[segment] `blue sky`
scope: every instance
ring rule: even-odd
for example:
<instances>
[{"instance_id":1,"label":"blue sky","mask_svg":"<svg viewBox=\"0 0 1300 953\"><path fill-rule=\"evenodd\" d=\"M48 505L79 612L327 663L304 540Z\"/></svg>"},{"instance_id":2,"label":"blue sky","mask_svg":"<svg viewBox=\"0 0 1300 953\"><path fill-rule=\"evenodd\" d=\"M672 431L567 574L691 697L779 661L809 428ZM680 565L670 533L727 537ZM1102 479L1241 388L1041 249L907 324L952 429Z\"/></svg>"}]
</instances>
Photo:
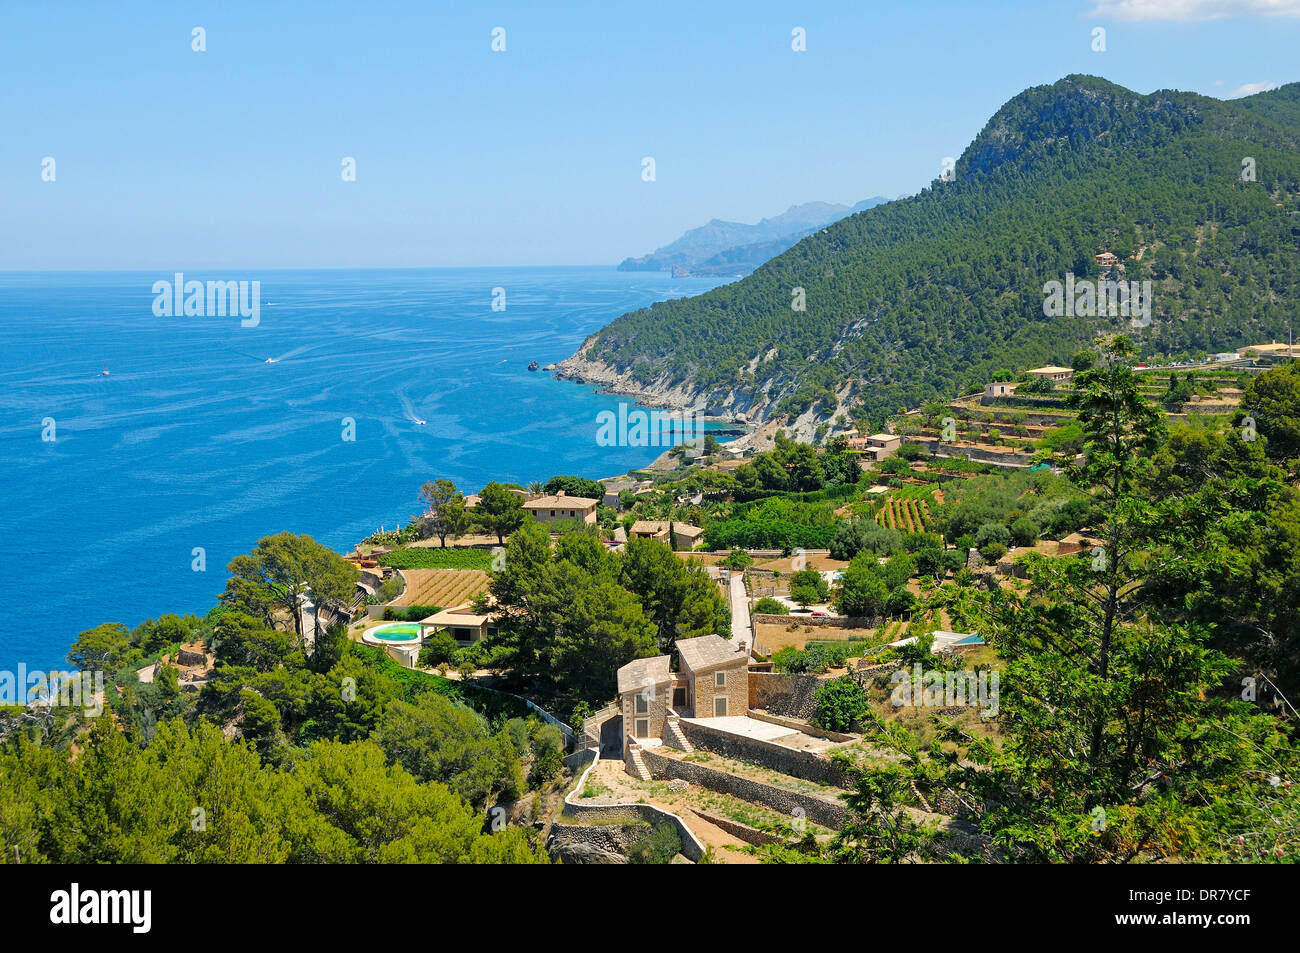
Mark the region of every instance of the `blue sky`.
<instances>
[{"instance_id":1,"label":"blue sky","mask_svg":"<svg viewBox=\"0 0 1300 953\"><path fill-rule=\"evenodd\" d=\"M912 193L937 175L942 157L958 155L1000 105L1020 90L1076 72L1097 74L1141 92L1178 87L1224 98L1245 87L1300 80L1300 0L990 0L986 2L498 3L464 5L372 1L337 3L0 4L0 269L259 268L602 264L649 251L713 217L751 222L811 199L842 202ZM356 158L357 181L341 181L342 158ZM655 157L657 181L641 180L644 156ZM191 50L193 27L206 30L206 52ZM1091 50L1095 26L1106 28L1106 52ZM505 28L506 51L493 53L491 30ZM791 50L793 28L806 30L806 52ZM41 162L54 157L56 181L41 181Z\"/></svg>"}]
</instances>

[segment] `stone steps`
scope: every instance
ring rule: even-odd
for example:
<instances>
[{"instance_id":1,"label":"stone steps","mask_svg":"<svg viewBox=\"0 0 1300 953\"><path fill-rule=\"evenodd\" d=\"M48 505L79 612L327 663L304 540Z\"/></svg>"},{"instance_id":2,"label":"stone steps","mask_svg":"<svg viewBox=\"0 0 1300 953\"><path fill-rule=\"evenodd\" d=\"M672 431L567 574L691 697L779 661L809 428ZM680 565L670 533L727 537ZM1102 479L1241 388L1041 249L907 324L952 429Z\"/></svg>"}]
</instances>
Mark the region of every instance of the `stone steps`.
<instances>
[{"instance_id":1,"label":"stone steps","mask_svg":"<svg viewBox=\"0 0 1300 953\"><path fill-rule=\"evenodd\" d=\"M652 775L641 756L642 746L629 739L626 743L627 749L625 760L625 769L627 773L643 781L649 781L653 779Z\"/></svg>"},{"instance_id":2,"label":"stone steps","mask_svg":"<svg viewBox=\"0 0 1300 953\"><path fill-rule=\"evenodd\" d=\"M664 743L688 754L694 750L681 727L679 715L669 714L666 720L666 726Z\"/></svg>"}]
</instances>

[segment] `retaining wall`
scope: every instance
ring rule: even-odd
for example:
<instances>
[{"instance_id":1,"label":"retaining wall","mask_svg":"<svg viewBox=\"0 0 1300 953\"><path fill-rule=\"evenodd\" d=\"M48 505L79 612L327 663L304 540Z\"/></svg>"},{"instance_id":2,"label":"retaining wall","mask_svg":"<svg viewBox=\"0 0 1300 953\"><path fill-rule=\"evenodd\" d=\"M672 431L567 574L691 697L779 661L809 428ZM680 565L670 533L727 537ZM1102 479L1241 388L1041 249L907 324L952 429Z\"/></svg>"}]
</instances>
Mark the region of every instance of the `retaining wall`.
<instances>
[{"instance_id":1,"label":"retaining wall","mask_svg":"<svg viewBox=\"0 0 1300 953\"><path fill-rule=\"evenodd\" d=\"M692 861L698 863L704 855L705 847L678 816L648 804L634 803L608 805L583 803L580 796L589 775L598 760L598 749L590 747L592 762L581 775L574 787L565 797L562 816L577 820L596 821L598 826L626 824L644 822L652 824L666 822L674 826L682 843L681 853Z\"/></svg>"},{"instance_id":2,"label":"retaining wall","mask_svg":"<svg viewBox=\"0 0 1300 953\"><path fill-rule=\"evenodd\" d=\"M725 732L696 722L682 721L681 728L693 747L726 757L759 765L787 775L816 783L844 787L848 785L843 769L827 758L812 752L786 747L776 743Z\"/></svg>"},{"instance_id":3,"label":"retaining wall","mask_svg":"<svg viewBox=\"0 0 1300 953\"><path fill-rule=\"evenodd\" d=\"M762 709L773 715L808 720L815 712L814 692L828 677L809 674L798 674L759 672L750 671L749 676L749 709Z\"/></svg>"},{"instance_id":4,"label":"retaining wall","mask_svg":"<svg viewBox=\"0 0 1300 953\"><path fill-rule=\"evenodd\" d=\"M840 829L847 817L847 809L840 803L812 795L793 791L755 780L738 776L694 762L684 761L646 749L641 756L655 778L675 778L752 803L759 804L791 817L806 817L809 821L831 829Z\"/></svg>"}]
</instances>

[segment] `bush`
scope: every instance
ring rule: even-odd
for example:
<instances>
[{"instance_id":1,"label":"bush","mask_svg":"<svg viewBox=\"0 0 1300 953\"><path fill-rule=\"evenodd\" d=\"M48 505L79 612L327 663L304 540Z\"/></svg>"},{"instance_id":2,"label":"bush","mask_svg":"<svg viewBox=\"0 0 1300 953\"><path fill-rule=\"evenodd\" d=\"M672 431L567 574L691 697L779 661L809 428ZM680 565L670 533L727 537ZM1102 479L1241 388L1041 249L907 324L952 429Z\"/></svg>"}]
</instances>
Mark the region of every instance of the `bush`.
<instances>
[{"instance_id":1,"label":"bush","mask_svg":"<svg viewBox=\"0 0 1300 953\"><path fill-rule=\"evenodd\" d=\"M427 643L422 649L419 657L421 665L425 667L435 667L452 662L454 656L460 649L459 642L445 630L439 630L431 635Z\"/></svg>"},{"instance_id":2,"label":"bush","mask_svg":"<svg viewBox=\"0 0 1300 953\"><path fill-rule=\"evenodd\" d=\"M734 570L742 570L749 567L753 563L753 559L747 552L742 549L735 548L723 559L721 564L726 568Z\"/></svg>"},{"instance_id":3,"label":"bush","mask_svg":"<svg viewBox=\"0 0 1300 953\"><path fill-rule=\"evenodd\" d=\"M1017 546L1032 546L1037 540L1042 531L1039 525L1027 517L1020 517L1013 522L1010 528L1011 537Z\"/></svg>"},{"instance_id":4,"label":"bush","mask_svg":"<svg viewBox=\"0 0 1300 953\"><path fill-rule=\"evenodd\" d=\"M753 606L753 613L759 613L785 615L789 615L789 609L786 605L771 597L763 597Z\"/></svg>"},{"instance_id":5,"label":"bush","mask_svg":"<svg viewBox=\"0 0 1300 953\"><path fill-rule=\"evenodd\" d=\"M986 522L980 526L975 538L975 545L981 548L990 543L997 543L1002 545L1004 549L1011 543L1011 531L1001 523L993 522Z\"/></svg>"},{"instance_id":6,"label":"bush","mask_svg":"<svg viewBox=\"0 0 1300 953\"><path fill-rule=\"evenodd\" d=\"M811 643L808 648L801 650L790 647L782 648L773 654L772 661L777 670L791 674L820 674L833 667L843 667L852 648L848 641L832 643L823 642Z\"/></svg>"},{"instance_id":7,"label":"bush","mask_svg":"<svg viewBox=\"0 0 1300 953\"><path fill-rule=\"evenodd\" d=\"M808 587L815 591L817 598L813 602L825 600L829 595L829 584L821 573L813 569L806 569L795 572L790 579L790 587Z\"/></svg>"},{"instance_id":8,"label":"bush","mask_svg":"<svg viewBox=\"0 0 1300 953\"><path fill-rule=\"evenodd\" d=\"M669 864L674 856L682 851L681 839L674 826L667 822L660 822L652 827L647 834L630 845L627 852L629 862L635 864Z\"/></svg>"},{"instance_id":9,"label":"bush","mask_svg":"<svg viewBox=\"0 0 1300 953\"><path fill-rule=\"evenodd\" d=\"M539 721L535 722L530 745L532 758L529 775L529 784L533 787L538 787L562 773L565 744L564 736L558 727L552 724Z\"/></svg>"},{"instance_id":10,"label":"bush","mask_svg":"<svg viewBox=\"0 0 1300 953\"><path fill-rule=\"evenodd\" d=\"M790 587L790 598L804 608L821 601L821 597L818 591L815 587L807 585L794 585Z\"/></svg>"},{"instance_id":11,"label":"bush","mask_svg":"<svg viewBox=\"0 0 1300 953\"><path fill-rule=\"evenodd\" d=\"M1008 547L1002 543L994 542L989 542L979 548L980 555L989 563L996 563L1008 551Z\"/></svg>"},{"instance_id":12,"label":"bush","mask_svg":"<svg viewBox=\"0 0 1300 953\"><path fill-rule=\"evenodd\" d=\"M385 621L418 621L441 611L441 607L430 605L410 605L408 606L390 606L385 608L383 615Z\"/></svg>"},{"instance_id":13,"label":"bush","mask_svg":"<svg viewBox=\"0 0 1300 953\"><path fill-rule=\"evenodd\" d=\"M867 698L863 688L851 677L846 675L821 685L814 694L815 709L812 719L814 724L826 730L841 732L848 731L865 716L868 710Z\"/></svg>"}]
</instances>

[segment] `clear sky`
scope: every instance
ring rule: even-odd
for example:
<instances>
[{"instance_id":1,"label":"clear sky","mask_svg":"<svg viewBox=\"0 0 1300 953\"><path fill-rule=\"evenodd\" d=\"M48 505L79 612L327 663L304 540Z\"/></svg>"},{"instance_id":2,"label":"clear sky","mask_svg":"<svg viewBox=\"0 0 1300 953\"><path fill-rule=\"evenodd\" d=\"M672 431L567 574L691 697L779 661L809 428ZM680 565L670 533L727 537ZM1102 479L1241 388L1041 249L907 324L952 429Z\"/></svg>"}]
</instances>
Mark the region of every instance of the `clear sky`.
<instances>
[{"instance_id":1,"label":"clear sky","mask_svg":"<svg viewBox=\"0 0 1300 953\"><path fill-rule=\"evenodd\" d=\"M1173 87L1223 97L1263 84L1300 80L1300 0L1083 0L704 2L437 3L419 2L23 3L0 0L0 269L259 268L600 264L647 252L713 217L751 222L797 203L911 194L937 175L943 156L957 156L1001 104L1024 88L1077 72L1100 75L1141 92ZM343 157L356 159L356 182L341 180ZM191 50L195 26L206 31L206 52ZM645 156L656 159L656 181L641 179ZM494 27L505 28L505 52L491 50ZM55 182L42 181L43 158L54 157ZM794 28L806 30L806 51L792 50ZM1096 26L1106 29L1106 51L1092 50Z\"/></svg>"}]
</instances>

